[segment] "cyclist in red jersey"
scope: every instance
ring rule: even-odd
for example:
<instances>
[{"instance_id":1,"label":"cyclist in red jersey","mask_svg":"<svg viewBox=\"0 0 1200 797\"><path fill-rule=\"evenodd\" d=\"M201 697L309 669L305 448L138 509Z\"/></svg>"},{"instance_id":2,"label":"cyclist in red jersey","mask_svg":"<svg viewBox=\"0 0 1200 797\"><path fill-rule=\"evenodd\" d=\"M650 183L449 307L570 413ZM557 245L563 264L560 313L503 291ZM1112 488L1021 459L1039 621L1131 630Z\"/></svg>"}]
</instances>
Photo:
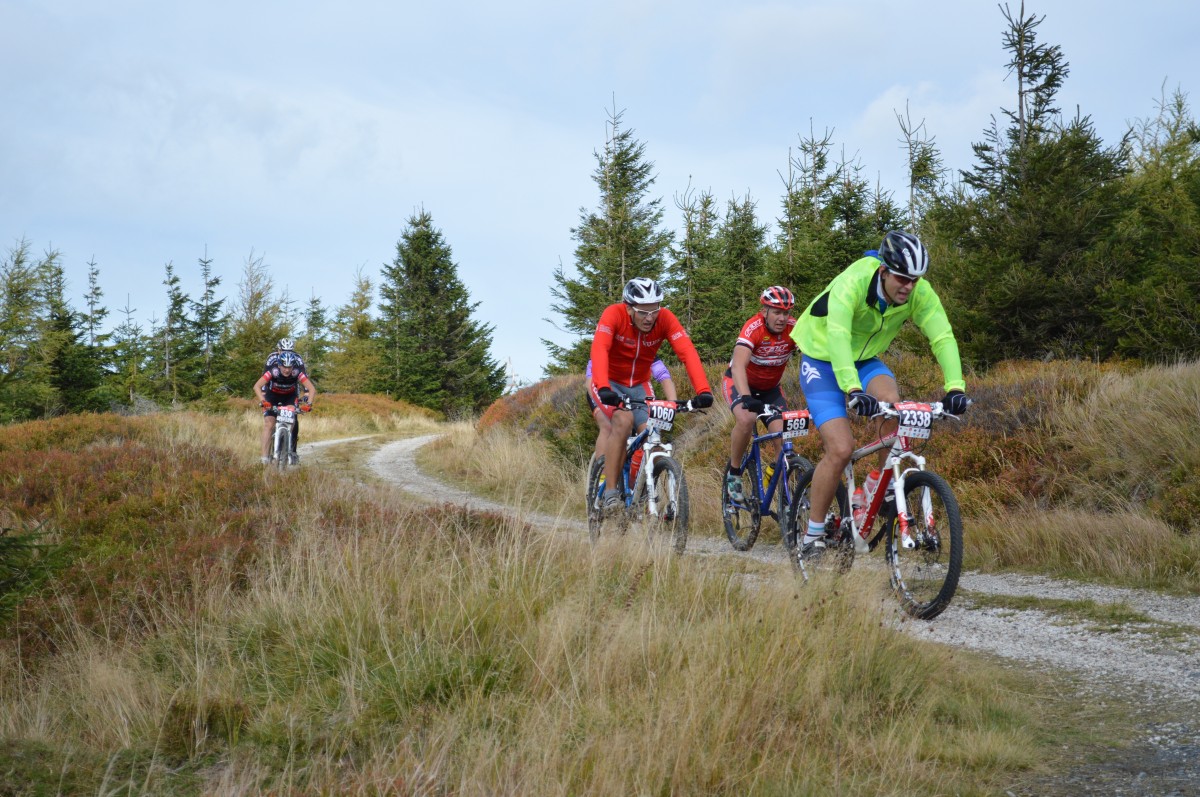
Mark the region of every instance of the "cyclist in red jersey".
<instances>
[{"instance_id":1,"label":"cyclist in red jersey","mask_svg":"<svg viewBox=\"0 0 1200 797\"><path fill-rule=\"evenodd\" d=\"M761 310L745 323L738 337L724 381L724 392L736 422L731 432L729 463L726 472L726 484L730 497L737 502L744 502L741 462L753 433L757 416L767 404L782 408L788 407L780 386L784 370L797 348L789 333L797 321L789 314L795 303L794 294L784 286L771 286L760 295ZM781 431L783 419L776 415L768 420L768 431Z\"/></svg>"},{"instance_id":2,"label":"cyclist in red jersey","mask_svg":"<svg viewBox=\"0 0 1200 797\"><path fill-rule=\"evenodd\" d=\"M713 396L700 359L686 331L672 312L660 306L665 296L656 282L648 278L634 278L627 283L623 292L623 303L611 304L601 314L592 343L591 354L593 373L590 388L593 399L597 404L617 407L626 397L642 402L646 397L644 384L650 377L650 367L663 343L668 342L684 366L696 394L691 400L694 407L703 408L713 405ZM605 452L605 490L603 505L606 511L619 507L622 501L620 474L624 458L626 441L636 421L639 425L646 422L645 408L635 408L633 413L623 412L612 413L612 429Z\"/></svg>"}]
</instances>

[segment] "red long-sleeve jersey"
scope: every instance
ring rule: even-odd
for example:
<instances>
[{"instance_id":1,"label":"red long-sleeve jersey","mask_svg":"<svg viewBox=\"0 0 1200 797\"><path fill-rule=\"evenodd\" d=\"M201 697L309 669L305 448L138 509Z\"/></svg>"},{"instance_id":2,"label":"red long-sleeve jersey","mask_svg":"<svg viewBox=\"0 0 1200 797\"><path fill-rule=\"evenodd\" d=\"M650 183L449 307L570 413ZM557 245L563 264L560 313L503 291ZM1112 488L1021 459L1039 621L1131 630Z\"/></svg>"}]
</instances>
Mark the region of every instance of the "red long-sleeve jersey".
<instances>
[{"instance_id":1,"label":"red long-sleeve jersey","mask_svg":"<svg viewBox=\"0 0 1200 797\"><path fill-rule=\"evenodd\" d=\"M614 382L627 386L634 386L650 379L650 367L663 343L668 342L686 369L689 378L696 392L711 391L700 359L686 331L673 313L665 308L660 311L651 330L643 334L635 327L625 304L617 303L606 308L600 317L592 343L593 384L598 388L608 387Z\"/></svg>"}]
</instances>

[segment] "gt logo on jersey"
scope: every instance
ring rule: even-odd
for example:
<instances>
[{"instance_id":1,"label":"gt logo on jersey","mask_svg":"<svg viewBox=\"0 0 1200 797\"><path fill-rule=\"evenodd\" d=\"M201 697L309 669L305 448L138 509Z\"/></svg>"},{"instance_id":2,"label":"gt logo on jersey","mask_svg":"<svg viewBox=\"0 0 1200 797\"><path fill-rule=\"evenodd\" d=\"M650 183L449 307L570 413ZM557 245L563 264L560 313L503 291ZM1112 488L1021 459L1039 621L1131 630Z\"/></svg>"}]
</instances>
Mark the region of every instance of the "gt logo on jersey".
<instances>
[{"instance_id":1,"label":"gt logo on jersey","mask_svg":"<svg viewBox=\"0 0 1200 797\"><path fill-rule=\"evenodd\" d=\"M801 368L801 378L806 382L810 382L816 379L818 380L822 378L820 372L808 362L803 362Z\"/></svg>"}]
</instances>

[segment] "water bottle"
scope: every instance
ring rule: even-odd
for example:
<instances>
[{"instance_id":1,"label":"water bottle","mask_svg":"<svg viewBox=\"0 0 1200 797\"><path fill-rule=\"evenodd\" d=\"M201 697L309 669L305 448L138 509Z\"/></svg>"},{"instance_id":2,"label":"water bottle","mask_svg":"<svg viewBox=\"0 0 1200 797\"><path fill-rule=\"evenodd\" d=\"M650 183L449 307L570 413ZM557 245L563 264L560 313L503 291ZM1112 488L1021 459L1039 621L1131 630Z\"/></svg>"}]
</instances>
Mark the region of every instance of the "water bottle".
<instances>
[{"instance_id":1,"label":"water bottle","mask_svg":"<svg viewBox=\"0 0 1200 797\"><path fill-rule=\"evenodd\" d=\"M860 534L866 535L863 526L866 517L867 503L864 491L862 486L857 486L852 495L851 506L855 525L859 528Z\"/></svg>"},{"instance_id":2,"label":"water bottle","mask_svg":"<svg viewBox=\"0 0 1200 797\"><path fill-rule=\"evenodd\" d=\"M879 484L882 475L878 469L873 469L868 475L864 485L865 501L867 505L871 504L873 500L875 492Z\"/></svg>"},{"instance_id":3,"label":"water bottle","mask_svg":"<svg viewBox=\"0 0 1200 797\"><path fill-rule=\"evenodd\" d=\"M772 477L773 477L774 471L773 465L769 464L764 466L763 473L763 491L767 489Z\"/></svg>"}]
</instances>

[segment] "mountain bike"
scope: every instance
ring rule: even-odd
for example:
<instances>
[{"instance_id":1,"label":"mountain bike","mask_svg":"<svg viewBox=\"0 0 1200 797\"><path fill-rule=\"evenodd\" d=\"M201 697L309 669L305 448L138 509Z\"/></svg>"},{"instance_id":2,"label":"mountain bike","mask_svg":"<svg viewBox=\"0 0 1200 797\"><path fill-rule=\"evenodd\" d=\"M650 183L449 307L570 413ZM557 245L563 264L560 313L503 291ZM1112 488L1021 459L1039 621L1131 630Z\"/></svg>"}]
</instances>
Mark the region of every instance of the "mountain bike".
<instances>
[{"instance_id":1,"label":"mountain bike","mask_svg":"<svg viewBox=\"0 0 1200 797\"><path fill-rule=\"evenodd\" d=\"M651 536L656 531L671 536L674 551L681 554L686 547L690 512L688 490L681 463L673 457L673 445L663 440L663 433L672 429L676 414L700 411L689 402L683 403L665 400L638 401L627 398L619 409L628 410L641 405L647 409L648 418L645 428L627 440L626 452L621 471L623 507L615 516L617 532L625 533L633 521L649 522ZM594 454L589 464L586 493L589 535L593 542L598 540L606 518L601 504L605 457ZM631 487L630 479L633 456L639 450L643 452L639 470Z\"/></svg>"},{"instance_id":2,"label":"mountain bike","mask_svg":"<svg viewBox=\"0 0 1200 797\"><path fill-rule=\"evenodd\" d=\"M811 425L811 416L807 410L788 410L767 405L757 416L765 425L776 417L782 417L784 424L783 430L753 436L748 451L741 462L744 500L736 503L729 494L727 483L722 485L722 517L727 537L735 550L746 551L753 547L759 535L763 513L774 519L779 525L782 534L786 539L794 497L804 471L812 471L813 463L794 450L792 439L808 435ZM773 463L764 464L761 449L763 443L777 439L782 441Z\"/></svg>"},{"instance_id":3,"label":"mountain bike","mask_svg":"<svg viewBox=\"0 0 1200 797\"><path fill-rule=\"evenodd\" d=\"M264 407L277 418L270 453L271 462L281 473L293 464L292 459L293 453L291 447L294 427L298 422L298 413L311 411L311 404L287 404Z\"/></svg>"},{"instance_id":4,"label":"mountain bike","mask_svg":"<svg viewBox=\"0 0 1200 797\"><path fill-rule=\"evenodd\" d=\"M926 468L926 460L913 446L930 438L934 420L961 419L943 410L942 404L905 401L891 404L882 401L876 418L899 420L896 431L854 451L826 518L825 550L817 556L804 556L801 544L809 511L812 471L803 476L793 499L792 526L785 538L791 560L806 580L818 569L848 570L856 555L871 552L883 541L890 584L903 609L914 618L929 620L939 615L949 604L956 591L962 565L963 533L959 504L946 480ZM848 496L855 491L854 464L884 449L890 449L877 486L868 500L860 523L849 510Z\"/></svg>"}]
</instances>

